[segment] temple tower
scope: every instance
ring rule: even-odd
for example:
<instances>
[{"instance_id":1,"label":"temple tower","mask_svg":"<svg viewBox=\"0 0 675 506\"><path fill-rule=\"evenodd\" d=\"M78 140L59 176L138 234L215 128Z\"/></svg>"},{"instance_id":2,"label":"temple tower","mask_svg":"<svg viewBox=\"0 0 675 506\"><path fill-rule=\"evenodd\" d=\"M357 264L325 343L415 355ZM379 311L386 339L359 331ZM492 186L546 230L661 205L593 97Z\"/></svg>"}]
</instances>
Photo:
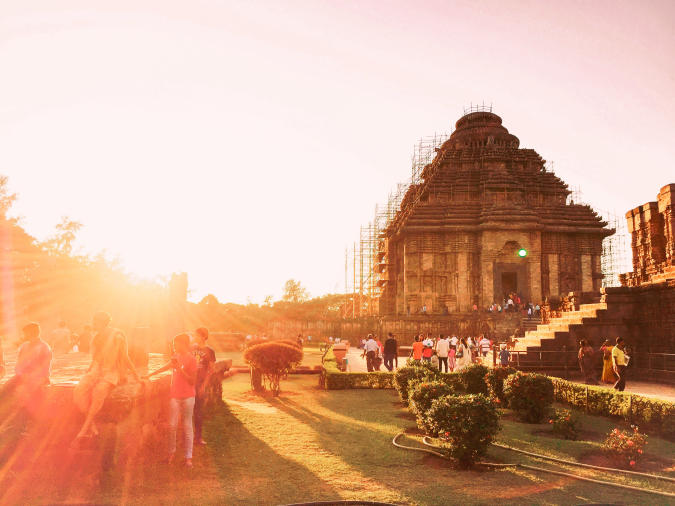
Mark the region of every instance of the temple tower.
<instances>
[{"instance_id":1,"label":"temple tower","mask_svg":"<svg viewBox=\"0 0 675 506\"><path fill-rule=\"evenodd\" d=\"M379 306L381 315L419 314L424 306L429 313L468 311L476 304L482 309L494 302L501 303L505 294L517 292L524 301L542 302L546 297L565 295L571 291L591 293L599 292L602 280L601 264L602 240L613 232L589 206L567 202L570 191L565 183L544 167L545 162L534 150L519 148L519 140L504 127L500 117L487 110L466 114L457 121L455 131L438 150L432 162L423 169L421 182L409 188L396 215L382 235L382 262L379 266L383 287Z\"/></svg>"}]
</instances>

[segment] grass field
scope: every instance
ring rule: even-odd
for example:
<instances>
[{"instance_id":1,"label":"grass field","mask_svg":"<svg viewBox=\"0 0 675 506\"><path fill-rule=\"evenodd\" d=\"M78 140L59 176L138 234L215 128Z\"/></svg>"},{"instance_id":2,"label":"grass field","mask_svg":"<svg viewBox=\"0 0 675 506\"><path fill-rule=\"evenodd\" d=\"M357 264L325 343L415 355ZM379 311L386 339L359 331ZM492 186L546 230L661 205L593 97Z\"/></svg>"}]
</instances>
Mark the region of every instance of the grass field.
<instances>
[{"instance_id":1,"label":"grass field","mask_svg":"<svg viewBox=\"0 0 675 506\"><path fill-rule=\"evenodd\" d=\"M277 399L256 396L249 392L248 376L241 374L228 379L224 385L224 395L227 405L208 422L206 429L207 447L196 449L195 468L190 472L178 465L170 468L164 464L152 463L128 473L112 476L101 495L94 498L97 502L118 502L123 499L132 504L284 504L297 502L342 499L381 501L402 504L484 504L498 501L502 504L579 504L597 502L623 504L669 504L667 498L582 482L569 478L513 469L493 471L457 471L440 458L394 448L391 443L393 436L401 430L414 428L414 421L402 407L393 391L375 390L324 391L317 389L317 376L292 376L282 384L282 396ZM603 434L615 426L610 420L582 415L582 427L591 441L564 441L547 435L548 425L531 426L512 421L507 413L500 439L509 445L559 457L575 459L599 448ZM548 468L585 474L577 468L570 469L493 447L487 459L497 462L521 462ZM675 454L675 444L651 437L648 450L653 459L664 463ZM675 487L657 482L652 483L604 474L597 477L640 486L647 485L675 492ZM665 466L667 475L675 476L672 460ZM405 443L415 445L420 436L410 435Z\"/></svg>"}]
</instances>

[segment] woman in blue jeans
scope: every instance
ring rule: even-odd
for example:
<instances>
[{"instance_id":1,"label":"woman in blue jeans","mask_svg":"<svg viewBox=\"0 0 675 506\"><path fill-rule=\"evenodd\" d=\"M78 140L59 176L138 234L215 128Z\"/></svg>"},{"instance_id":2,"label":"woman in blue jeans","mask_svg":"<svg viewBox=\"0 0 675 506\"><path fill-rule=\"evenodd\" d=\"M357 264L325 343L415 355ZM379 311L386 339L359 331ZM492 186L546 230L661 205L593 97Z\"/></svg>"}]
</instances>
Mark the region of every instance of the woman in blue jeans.
<instances>
[{"instance_id":1,"label":"woman in blue jeans","mask_svg":"<svg viewBox=\"0 0 675 506\"><path fill-rule=\"evenodd\" d=\"M182 418L185 441L185 466L192 468L193 434L193 413L195 401L195 387L197 371L197 365L196 360L190 349L190 337L186 334L181 334L174 337L173 344L175 353L169 363L146 377L151 376L167 370L172 369L172 375L170 395L169 442L169 453L168 462L173 463L176 450L176 441L178 421Z\"/></svg>"}]
</instances>

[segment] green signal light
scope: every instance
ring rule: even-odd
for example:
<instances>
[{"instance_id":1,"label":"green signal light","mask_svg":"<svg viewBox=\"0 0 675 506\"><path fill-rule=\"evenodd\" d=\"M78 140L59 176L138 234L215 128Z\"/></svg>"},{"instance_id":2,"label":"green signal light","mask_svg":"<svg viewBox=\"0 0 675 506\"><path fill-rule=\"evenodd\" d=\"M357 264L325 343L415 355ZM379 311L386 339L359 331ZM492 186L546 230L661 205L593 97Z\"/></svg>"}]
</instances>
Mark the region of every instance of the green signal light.
<instances>
[{"instance_id":1,"label":"green signal light","mask_svg":"<svg viewBox=\"0 0 675 506\"><path fill-rule=\"evenodd\" d=\"M520 248L517 253L519 257L523 258L527 256L528 253L526 249Z\"/></svg>"}]
</instances>

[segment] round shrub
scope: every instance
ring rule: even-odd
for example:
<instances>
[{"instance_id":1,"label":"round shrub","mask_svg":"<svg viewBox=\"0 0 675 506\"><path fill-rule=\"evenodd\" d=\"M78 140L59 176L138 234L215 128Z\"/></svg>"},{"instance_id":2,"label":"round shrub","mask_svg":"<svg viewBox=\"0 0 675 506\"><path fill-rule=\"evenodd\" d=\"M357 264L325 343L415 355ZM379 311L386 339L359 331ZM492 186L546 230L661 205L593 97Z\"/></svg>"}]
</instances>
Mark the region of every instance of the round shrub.
<instances>
[{"instance_id":1,"label":"round shrub","mask_svg":"<svg viewBox=\"0 0 675 506\"><path fill-rule=\"evenodd\" d=\"M620 467L635 467L638 461L642 457L647 441L647 436L638 432L638 427L633 425L630 430L620 430L616 428L609 433L603 445L603 449L616 463Z\"/></svg>"},{"instance_id":2,"label":"round shrub","mask_svg":"<svg viewBox=\"0 0 675 506\"><path fill-rule=\"evenodd\" d=\"M252 374L255 372L261 374L268 384L274 396L278 395L280 391L280 381L292 368L300 364L303 358L303 351L296 346L275 342L268 342L259 344L247 348L244 354L244 360L251 365L253 369Z\"/></svg>"},{"instance_id":3,"label":"round shrub","mask_svg":"<svg viewBox=\"0 0 675 506\"><path fill-rule=\"evenodd\" d=\"M518 371L511 367L506 367L504 368L493 368L489 370L485 376L485 381L488 387L488 393L492 398L497 400L502 407L507 407L508 404L504 395L503 388L505 379L510 375Z\"/></svg>"},{"instance_id":4,"label":"round shrub","mask_svg":"<svg viewBox=\"0 0 675 506\"><path fill-rule=\"evenodd\" d=\"M552 426L552 432L564 438L565 439L574 440L578 439L579 433L579 420L577 416L569 410L565 409L556 409L552 417L549 422Z\"/></svg>"},{"instance_id":5,"label":"round shrub","mask_svg":"<svg viewBox=\"0 0 675 506\"><path fill-rule=\"evenodd\" d=\"M414 382L410 384L409 393L409 399L410 411L416 415L418 427L423 430L430 432L429 428L426 423L426 415L433 401L440 397L457 393L454 389L447 384L441 381L423 381L421 382Z\"/></svg>"},{"instance_id":6,"label":"round shrub","mask_svg":"<svg viewBox=\"0 0 675 506\"><path fill-rule=\"evenodd\" d=\"M485 377L489 370L487 367L481 364L472 364L460 371L460 373L465 390L470 394L481 394L486 395L488 394L488 390Z\"/></svg>"},{"instance_id":7,"label":"round shrub","mask_svg":"<svg viewBox=\"0 0 675 506\"><path fill-rule=\"evenodd\" d=\"M508 376L504 383L503 391L510 408L514 410L519 419L528 423L538 423L542 422L548 409L552 403L554 398L554 390L552 381L546 376L540 374L532 373L525 374L521 372L517 372Z\"/></svg>"},{"instance_id":8,"label":"round shrub","mask_svg":"<svg viewBox=\"0 0 675 506\"><path fill-rule=\"evenodd\" d=\"M408 365L397 370L394 374L394 385L404 405L408 407L408 393L411 381L433 380L441 374L438 371L428 366L425 366L418 363L410 363L409 361Z\"/></svg>"},{"instance_id":9,"label":"round shrub","mask_svg":"<svg viewBox=\"0 0 675 506\"><path fill-rule=\"evenodd\" d=\"M432 433L437 434L450 456L457 460L460 467L470 467L477 459L485 454L490 444L500 429L498 409L489 398L481 394L475 395L452 395L441 397L433 401L431 407L427 413L427 425L432 428Z\"/></svg>"}]
</instances>

